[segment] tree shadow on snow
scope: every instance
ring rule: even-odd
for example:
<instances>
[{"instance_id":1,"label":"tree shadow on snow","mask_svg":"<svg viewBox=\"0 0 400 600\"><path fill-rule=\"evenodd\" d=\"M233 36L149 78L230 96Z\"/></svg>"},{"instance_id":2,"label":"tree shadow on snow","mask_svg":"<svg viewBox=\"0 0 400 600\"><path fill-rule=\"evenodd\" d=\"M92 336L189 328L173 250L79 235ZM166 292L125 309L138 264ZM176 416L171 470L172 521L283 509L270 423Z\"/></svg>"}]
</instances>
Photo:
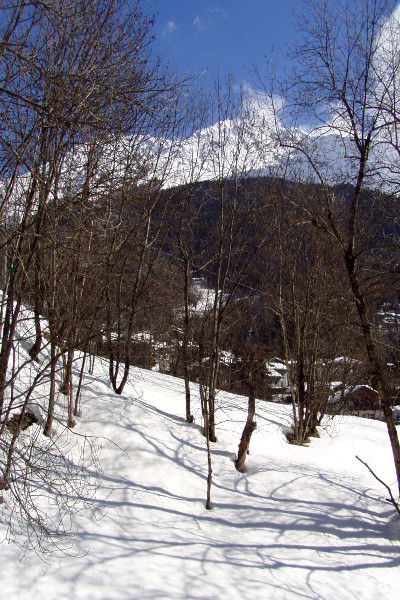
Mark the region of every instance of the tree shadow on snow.
<instances>
[{"instance_id":1,"label":"tree shadow on snow","mask_svg":"<svg viewBox=\"0 0 400 600\"><path fill-rule=\"evenodd\" d=\"M116 598L131 597L126 589L126 580L113 577L114 568L118 561L128 561L130 573L140 573L153 565L166 564L168 583L161 587L160 578L150 577L140 595L144 598L208 598L227 597L227 581L238 597L248 597L252 590L264 597L321 598L321 591L314 587L315 576L329 577L333 574L360 573L375 569L381 570L400 566L400 542L395 528L391 529L390 520L393 511L370 491L361 487L355 489L354 482L334 479L326 474L294 466L285 474L285 464L266 465L264 479L260 490L259 470L253 475L258 477L257 492L253 488L252 472L242 476L234 470L231 453L213 445L212 454L219 459L218 470L224 469L223 479L216 470L213 483L213 511L205 511L206 454L205 443L198 426L189 425L182 419L140 400L140 408L162 418L164 436L161 440L158 432L136 423L129 412L114 427L124 430L123 439L139 439L141 446L132 448L131 469L127 470L125 453L104 466L104 472L97 474L88 469L88 474L98 478L100 497L91 500L95 518L91 524L77 516L76 546L81 555L89 551L88 558L65 569L65 582L73 599L90 570L94 569L113 582ZM161 462L165 471L165 482L151 483L151 465L146 464L147 457ZM267 472L282 472L285 480L271 489ZM307 485L321 490L321 500L307 497ZM303 480L304 494L301 498L293 497L293 489L300 490L298 479ZM181 488L194 490L192 495L184 494ZM190 484L180 485L180 478L185 481L189 477ZM176 576L170 575L171 565L176 569ZM184 426L176 433L176 424Z\"/></svg>"},{"instance_id":2,"label":"tree shadow on snow","mask_svg":"<svg viewBox=\"0 0 400 600\"><path fill-rule=\"evenodd\" d=\"M312 587L312 577L319 572L323 574L357 572L373 568L383 569L400 566L400 544L387 525L392 511L366 490L353 488L344 482L331 479L325 474L296 473L283 484L275 487L266 496L252 491L250 485L237 485L245 479L232 469L232 485L222 483L217 473L214 482L215 501L211 512L204 510L204 497L183 495L170 481L164 486L143 484L135 480L135 468L131 477L118 476L118 463L113 470L100 474L101 486L106 492L106 498L98 502L98 509L106 512L107 518L113 520L112 532L96 529L78 531L78 544L87 547L100 542L108 551L91 558L102 569L112 568L114 561L128 559L141 566L143 560L175 560L187 574L187 587L182 591L182 581L168 590L150 586L145 597L196 597L215 569L228 568L231 583L243 598L255 586L275 588L298 597L319 597ZM156 432L146 432L132 422L125 422L121 426L140 436L147 448L161 460L171 464L205 483L205 449L202 438L189 431L190 439L181 439L170 429L170 444L159 440ZM318 502L285 494L285 489L302 476L307 483L331 489L348 499L334 501L323 498ZM290 577L281 578L275 574L289 570L302 574L304 581L303 591L297 584L289 585ZM148 405L147 409L175 422L182 422L179 418ZM225 584L214 577L215 597L226 594ZM231 461L231 453L213 448L213 453ZM84 573L76 573L75 586ZM116 490L125 491L117 498L113 497ZM219 496L230 497L231 501L219 500Z\"/></svg>"}]
</instances>

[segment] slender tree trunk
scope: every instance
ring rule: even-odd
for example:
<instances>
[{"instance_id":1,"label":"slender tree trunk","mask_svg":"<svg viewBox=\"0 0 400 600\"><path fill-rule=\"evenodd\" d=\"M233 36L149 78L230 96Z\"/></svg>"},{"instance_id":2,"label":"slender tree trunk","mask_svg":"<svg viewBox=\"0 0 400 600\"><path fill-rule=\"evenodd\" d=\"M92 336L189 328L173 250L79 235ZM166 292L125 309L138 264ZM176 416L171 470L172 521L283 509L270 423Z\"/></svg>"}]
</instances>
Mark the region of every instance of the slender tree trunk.
<instances>
[{"instance_id":1,"label":"slender tree trunk","mask_svg":"<svg viewBox=\"0 0 400 600\"><path fill-rule=\"evenodd\" d=\"M87 356L87 345L83 356L81 368L80 373L75 399L74 411L73 412L74 416L79 416L81 415L80 406L80 399L81 389L83 381L85 365Z\"/></svg>"},{"instance_id":2,"label":"slender tree trunk","mask_svg":"<svg viewBox=\"0 0 400 600\"><path fill-rule=\"evenodd\" d=\"M63 356L64 363L64 367L63 372L64 375L62 384L60 387L60 392L67 396L68 402L68 412L67 425L70 429L75 426L75 422L73 418L73 411L74 405L73 392L72 369L74 357L74 347L70 341L68 348L66 361Z\"/></svg>"},{"instance_id":3,"label":"slender tree trunk","mask_svg":"<svg viewBox=\"0 0 400 600\"><path fill-rule=\"evenodd\" d=\"M207 463L208 467L207 480L206 505L205 506L207 510L211 510L211 497L212 475L212 461L210 443L210 438L209 434L210 430L209 422L208 403L208 398L207 379L205 376L203 365L204 351L204 330L200 332L199 347L199 389L202 415L203 419L203 433L206 439L207 457Z\"/></svg>"},{"instance_id":4,"label":"slender tree trunk","mask_svg":"<svg viewBox=\"0 0 400 600\"><path fill-rule=\"evenodd\" d=\"M207 434L206 438L207 446L207 463L208 465L207 484L206 510L211 510L211 497L212 475L212 461L210 443L210 438L209 436L210 428L211 427L207 426Z\"/></svg>"},{"instance_id":5,"label":"slender tree trunk","mask_svg":"<svg viewBox=\"0 0 400 600\"><path fill-rule=\"evenodd\" d=\"M17 439L21 431L21 426L26 412L27 406L34 388L34 384L30 389L26 395L19 418L14 429L11 441L8 448L6 462L0 482L0 490L4 489L8 489L9 485L9 480L11 469L12 463L12 459L16 442Z\"/></svg>"},{"instance_id":6,"label":"slender tree trunk","mask_svg":"<svg viewBox=\"0 0 400 600\"><path fill-rule=\"evenodd\" d=\"M7 298L7 305L3 323L2 338L0 353L0 419L3 411L5 390L7 383L7 370L18 318L21 306L21 298L18 298L15 308L13 305L13 296L10 292Z\"/></svg>"},{"instance_id":7,"label":"slender tree trunk","mask_svg":"<svg viewBox=\"0 0 400 600\"><path fill-rule=\"evenodd\" d=\"M246 458L249 451L249 447L252 434L256 428L256 422L254 421L255 411L255 387L252 378L252 374L250 374L248 406L248 411L246 423L242 433L241 439L239 444L238 455L235 465L236 469L240 472L243 471Z\"/></svg>"},{"instance_id":8,"label":"slender tree trunk","mask_svg":"<svg viewBox=\"0 0 400 600\"><path fill-rule=\"evenodd\" d=\"M93 352L93 349L89 347L89 374L93 375L94 370L95 356L95 352Z\"/></svg>"},{"instance_id":9,"label":"slender tree trunk","mask_svg":"<svg viewBox=\"0 0 400 600\"><path fill-rule=\"evenodd\" d=\"M121 395L126 384L128 378L130 367L130 350L126 349L124 366L123 375L119 384L118 386L117 383L117 379L116 375L112 382L114 390L117 395ZM127 344L129 344L129 341L127 341Z\"/></svg>"},{"instance_id":10,"label":"slender tree trunk","mask_svg":"<svg viewBox=\"0 0 400 600\"><path fill-rule=\"evenodd\" d=\"M2 421L0 425L0 440L3 435L12 409L14 405L15 400L14 387L14 382L11 378L10 387L10 397L7 409L3 417ZM16 350L13 346L13 357L12 372L15 373L16 367Z\"/></svg>"},{"instance_id":11,"label":"slender tree trunk","mask_svg":"<svg viewBox=\"0 0 400 600\"><path fill-rule=\"evenodd\" d=\"M209 438L212 443L217 441L216 435L215 416L215 400L217 385L220 363L219 351L220 349L220 329L221 325L220 312L220 308L219 311L214 311L213 318L214 318L213 347L211 358L210 371L208 389L208 403L209 425L210 432L209 433Z\"/></svg>"},{"instance_id":12,"label":"slender tree trunk","mask_svg":"<svg viewBox=\"0 0 400 600\"><path fill-rule=\"evenodd\" d=\"M46 422L44 428L44 434L46 437L50 437L53 423L54 415L55 403L56 381L56 345L55 341L52 336L50 343L50 353L51 357L50 368L50 382L49 399Z\"/></svg>"},{"instance_id":13,"label":"slender tree trunk","mask_svg":"<svg viewBox=\"0 0 400 600\"><path fill-rule=\"evenodd\" d=\"M34 285L34 313L35 335L35 341L29 352L31 358L36 361L40 352L42 341L42 334L40 321L40 317L42 313L43 297L43 291L41 283L42 256L41 245L41 238L44 219L45 208L41 207L37 219L35 231L35 245L34 268L35 272Z\"/></svg>"},{"instance_id":14,"label":"slender tree trunk","mask_svg":"<svg viewBox=\"0 0 400 600\"><path fill-rule=\"evenodd\" d=\"M63 353L63 380L60 387L60 392L65 395L68 395L69 391L70 380L72 373L72 364L74 352L69 344L66 353L66 359Z\"/></svg>"},{"instance_id":15,"label":"slender tree trunk","mask_svg":"<svg viewBox=\"0 0 400 600\"><path fill-rule=\"evenodd\" d=\"M387 428L393 455L399 493L400 497L400 448L399 439L393 415L390 396L384 372L378 359L375 344L373 340L370 321L368 316L364 298L355 270L355 259L351 250L346 252L345 257L345 262L350 285L354 298L361 325L372 376L377 383L379 400L383 413Z\"/></svg>"},{"instance_id":16,"label":"slender tree trunk","mask_svg":"<svg viewBox=\"0 0 400 600\"><path fill-rule=\"evenodd\" d=\"M41 349L42 341L42 335L40 319L41 313L41 302L39 298L40 290L36 287L35 297L34 312L35 336L35 341L30 349L29 354L32 360L37 361Z\"/></svg>"},{"instance_id":17,"label":"slender tree trunk","mask_svg":"<svg viewBox=\"0 0 400 600\"><path fill-rule=\"evenodd\" d=\"M74 351L72 348L68 356L68 415L68 420L67 424L68 428L73 428L76 424L73 417L74 413L74 407L73 386L72 369L73 363Z\"/></svg>"},{"instance_id":18,"label":"slender tree trunk","mask_svg":"<svg viewBox=\"0 0 400 600\"><path fill-rule=\"evenodd\" d=\"M191 412L190 381L189 377L188 356L188 345L190 330L189 300L189 298L190 265L186 255L185 257L185 266L184 289L184 332L182 346L182 351L183 367L185 386L186 416L186 421L190 423L193 422L193 416Z\"/></svg>"}]
</instances>

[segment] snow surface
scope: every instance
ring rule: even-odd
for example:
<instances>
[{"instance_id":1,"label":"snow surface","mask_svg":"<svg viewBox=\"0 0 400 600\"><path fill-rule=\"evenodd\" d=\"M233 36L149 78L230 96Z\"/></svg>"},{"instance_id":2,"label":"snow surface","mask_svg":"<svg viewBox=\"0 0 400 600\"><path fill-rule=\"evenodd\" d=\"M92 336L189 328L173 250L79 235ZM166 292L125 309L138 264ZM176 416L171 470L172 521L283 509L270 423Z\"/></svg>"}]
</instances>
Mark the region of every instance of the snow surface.
<instances>
[{"instance_id":1,"label":"snow surface","mask_svg":"<svg viewBox=\"0 0 400 600\"><path fill-rule=\"evenodd\" d=\"M211 511L205 510L206 474L206 447L200 428L200 416L197 387L193 385L195 424L184 422L184 385L181 379L134 368L123 396L114 395L107 381L107 362L97 358L93 375L87 375L83 391L82 416L69 438L76 436L78 447L83 438L76 434L94 436L100 452L101 472L92 467L86 468L98 486L94 497L87 495L88 506L73 516L72 535L44 562L29 548L21 559L21 548L5 540L0 546L1 587L0 598L116 600L139 598L241 599L246 598L280 599L397 598L400 581L400 523L380 486L355 458L356 453L391 484L396 478L384 423L359 418L342 416L328 421L319 439L313 439L309 447L289 446L283 433L290 423L290 407L264 402L257 403L257 423L245 474L236 473L233 462L246 415L247 399L221 392L217 401L218 442L212 446L214 476ZM5 524L0 524L2 538L7 534ZM77 361L75 375L80 371Z\"/></svg>"}]
</instances>

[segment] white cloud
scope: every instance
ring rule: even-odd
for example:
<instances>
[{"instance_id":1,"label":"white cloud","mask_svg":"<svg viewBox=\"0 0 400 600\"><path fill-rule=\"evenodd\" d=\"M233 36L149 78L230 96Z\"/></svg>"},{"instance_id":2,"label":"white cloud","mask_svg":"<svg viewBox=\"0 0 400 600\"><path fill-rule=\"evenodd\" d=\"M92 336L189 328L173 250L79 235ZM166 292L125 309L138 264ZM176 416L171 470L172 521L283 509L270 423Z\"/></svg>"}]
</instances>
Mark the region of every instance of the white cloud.
<instances>
[{"instance_id":1,"label":"white cloud","mask_svg":"<svg viewBox=\"0 0 400 600\"><path fill-rule=\"evenodd\" d=\"M227 19L227 14L225 10L221 7L212 7L214 8L210 8L208 12L211 14L213 14L220 17L224 19Z\"/></svg>"},{"instance_id":2,"label":"white cloud","mask_svg":"<svg viewBox=\"0 0 400 600\"><path fill-rule=\"evenodd\" d=\"M196 15L193 21L193 23L197 29L199 29L201 32L204 28L204 24L203 19Z\"/></svg>"},{"instance_id":3,"label":"white cloud","mask_svg":"<svg viewBox=\"0 0 400 600\"><path fill-rule=\"evenodd\" d=\"M271 125L275 122L275 118L279 120L279 114L284 107L285 102L281 96L275 95L271 97L267 94L261 91L255 89L249 84L246 81L242 86L243 100L243 104L247 111L251 113L258 122L262 122Z\"/></svg>"},{"instance_id":4,"label":"white cloud","mask_svg":"<svg viewBox=\"0 0 400 600\"><path fill-rule=\"evenodd\" d=\"M227 19L227 14L223 8L219 7L214 7L206 10L206 15L202 16L196 15L193 21L194 26L200 31L204 31L208 30L213 27L215 19Z\"/></svg>"},{"instance_id":5,"label":"white cloud","mask_svg":"<svg viewBox=\"0 0 400 600\"><path fill-rule=\"evenodd\" d=\"M374 57L374 65L380 76L384 76L386 85L393 76L396 75L396 68L398 66L400 51L400 5L398 5L391 15L382 24L377 41L377 50Z\"/></svg>"},{"instance_id":6,"label":"white cloud","mask_svg":"<svg viewBox=\"0 0 400 600\"><path fill-rule=\"evenodd\" d=\"M397 131L388 124L392 122L392 113L399 111L398 91L400 88L400 5L398 5L389 17L382 24L376 43L376 51L373 58L373 66L376 78L376 85L373 91L375 97L374 105L382 105L384 109L382 117L382 121L386 123L386 131L392 139L396 139Z\"/></svg>"},{"instance_id":7,"label":"white cloud","mask_svg":"<svg viewBox=\"0 0 400 600\"><path fill-rule=\"evenodd\" d=\"M162 31L162 32L163 37L170 35L175 32L178 28L178 26L174 20L169 20L164 27Z\"/></svg>"}]
</instances>

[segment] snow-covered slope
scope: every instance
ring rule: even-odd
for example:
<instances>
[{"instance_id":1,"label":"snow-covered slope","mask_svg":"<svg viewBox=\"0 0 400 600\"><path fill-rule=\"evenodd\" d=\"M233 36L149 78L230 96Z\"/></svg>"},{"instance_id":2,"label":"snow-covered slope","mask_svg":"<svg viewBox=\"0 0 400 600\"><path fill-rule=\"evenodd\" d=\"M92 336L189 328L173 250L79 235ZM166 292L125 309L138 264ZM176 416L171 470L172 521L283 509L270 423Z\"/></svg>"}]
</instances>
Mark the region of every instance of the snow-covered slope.
<instances>
[{"instance_id":1,"label":"snow-covered slope","mask_svg":"<svg viewBox=\"0 0 400 600\"><path fill-rule=\"evenodd\" d=\"M330 599L347 598L397 598L400 581L400 525L380 486L354 457L358 454L391 483L395 479L384 423L351 417L339 417L322 429L320 439L313 439L309 447L289 446L282 431L290 423L290 410L287 406L258 402L257 423L245 474L236 473L233 463L245 417L246 399L225 393L218 394L218 442L212 446L214 478L211 511L205 511L206 471L206 447L201 434L197 390L193 385L195 424L184 422L184 386L180 379L134 368L123 396L114 396L107 382L107 362L97 359L93 374L86 377L81 418L72 435L80 442L88 434L98 447L102 471L87 467L98 487L94 497L87 495L87 506L73 517L72 528L74 535L58 542L61 548L43 562L30 550L20 560L20 548L5 541L0 545L1 598L36 599L73 599L194 598ZM5 534L5 524L0 524L0 533Z\"/></svg>"}]
</instances>

